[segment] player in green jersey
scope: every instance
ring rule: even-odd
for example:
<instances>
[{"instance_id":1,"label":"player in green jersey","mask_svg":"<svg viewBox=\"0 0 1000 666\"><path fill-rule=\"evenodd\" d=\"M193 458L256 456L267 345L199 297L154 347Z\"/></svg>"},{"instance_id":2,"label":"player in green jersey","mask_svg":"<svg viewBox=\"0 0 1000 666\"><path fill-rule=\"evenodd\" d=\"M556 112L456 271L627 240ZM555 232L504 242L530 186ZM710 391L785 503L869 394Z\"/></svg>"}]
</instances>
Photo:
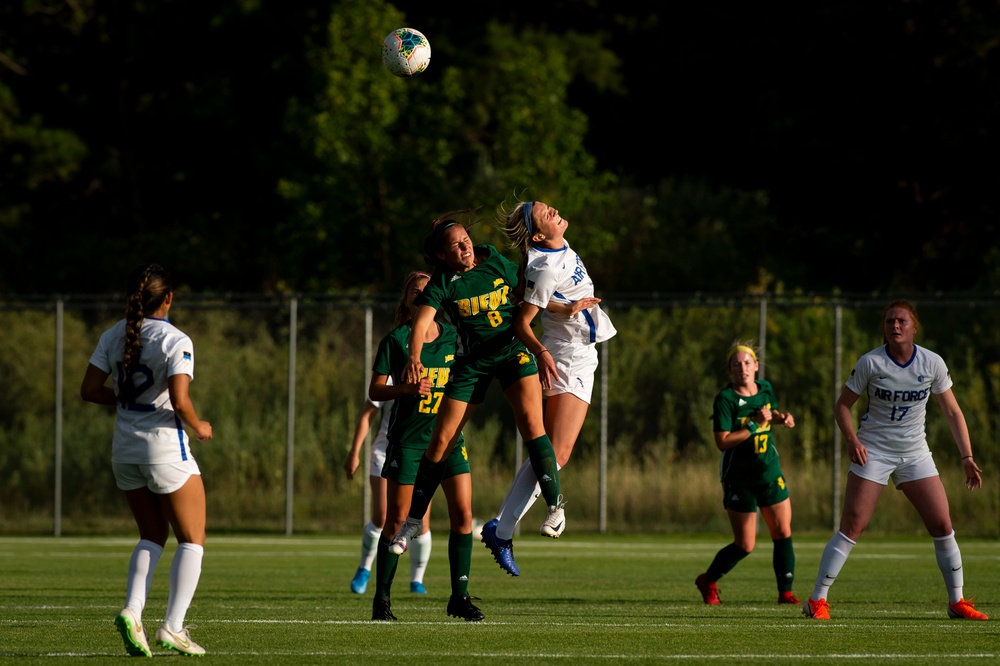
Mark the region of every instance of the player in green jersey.
<instances>
[{"instance_id":1,"label":"player in green jersey","mask_svg":"<svg viewBox=\"0 0 1000 666\"><path fill-rule=\"evenodd\" d=\"M723 487L723 500L734 534L734 540L717 553L707 571L697 577L696 584L706 604L721 604L716 583L755 548L758 507L768 527L774 545L773 565L777 583L779 604L800 604L792 592L795 561L791 532L791 502L773 439L774 426L795 427L793 415L778 410L778 401L771 383L755 378L759 367L756 351L750 343L738 340L729 350L727 368L732 382L717 394L714 402L713 417L715 442L723 454L719 474Z\"/></svg>"},{"instance_id":2,"label":"player in green jersey","mask_svg":"<svg viewBox=\"0 0 1000 666\"><path fill-rule=\"evenodd\" d=\"M436 268L424 292L415 302L417 309L409 341L409 362L404 376L411 382L422 377L424 366L421 360L422 340L439 312L447 316L456 327L459 337L457 358L439 410L432 439L420 463L409 516L393 540L392 549L400 553L405 550L407 540L419 531L423 514L444 473L446 453L452 449L465 424L485 397L490 384L496 378L513 410L518 429L526 445L531 463L548 507L548 515L540 530L541 534L555 538L561 534L565 520L557 463L551 442L545 431L542 406L542 391L535 359L516 335L513 323L518 310L511 294L518 284L518 266L489 245L473 246L466 227L455 218L468 212L456 211L435 220L424 242L424 258Z\"/></svg>"},{"instance_id":3,"label":"player in green jersey","mask_svg":"<svg viewBox=\"0 0 1000 666\"><path fill-rule=\"evenodd\" d=\"M396 620L390 605L390 592L400 554L389 551L389 535L394 534L405 521L411 503L418 466L432 434L437 413L455 361L456 333L451 327L433 321L421 338L420 358L424 366L418 382L407 382L404 373L409 361L409 346L411 316L407 317L381 340L374 362L369 390L370 398L378 402L393 401L388 432L388 443L382 475L386 480L387 509L385 522L376 550L376 588L373 601L372 620ZM471 601L468 591L473 543L472 532L472 493L471 472L464 440L460 432L449 454L443 457L444 472L441 484L446 497L451 525L448 545L452 592L447 608L447 614L469 621L482 621L485 616ZM404 298L408 313L413 313L413 303L427 285L427 274L415 273L407 278Z\"/></svg>"}]
</instances>

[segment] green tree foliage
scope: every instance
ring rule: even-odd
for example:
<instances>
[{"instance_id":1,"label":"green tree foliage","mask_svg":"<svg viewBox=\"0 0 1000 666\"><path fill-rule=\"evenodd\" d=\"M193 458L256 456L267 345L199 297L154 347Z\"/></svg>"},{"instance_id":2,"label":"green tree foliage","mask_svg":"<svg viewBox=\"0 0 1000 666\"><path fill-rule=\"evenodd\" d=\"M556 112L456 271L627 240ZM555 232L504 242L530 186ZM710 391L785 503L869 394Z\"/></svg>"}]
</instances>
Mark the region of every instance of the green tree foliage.
<instances>
[{"instance_id":1,"label":"green tree foliage","mask_svg":"<svg viewBox=\"0 0 1000 666\"><path fill-rule=\"evenodd\" d=\"M535 2L471 3L456 11L437 5L353 0L120 2L55 0L0 3L0 288L12 293L110 292L137 261L154 258L174 270L180 282L200 291L394 290L401 273L420 263L418 243L428 220L447 210L477 206L486 218L503 198L519 195L551 201L575 224L570 238L607 291L673 291L750 289L960 291L996 288L995 122L1000 106L995 41L1000 12L984 4L820 2L789 8L693 3ZM395 79L380 66L379 43L391 29L410 22L429 35L435 54L429 71L413 80ZM843 271L847 262L880 266L879 271ZM475 239L500 243L486 226ZM895 261L885 266L883 251L891 245Z\"/></svg>"},{"instance_id":2,"label":"green tree foliage","mask_svg":"<svg viewBox=\"0 0 1000 666\"><path fill-rule=\"evenodd\" d=\"M587 40L587 54L604 54L587 70L590 80L613 81L618 62L596 37L577 35L556 42L544 31L515 32L493 21L478 36L477 48L470 54L458 54L447 37L431 40L433 56L429 70L416 78L404 79L392 76L382 66L379 49L388 27L405 25L406 18L388 3L342 0L330 19L328 39L311 47L311 60L324 81L318 95L293 102L287 127L312 154L307 170L290 172L279 191L295 205L295 213L279 226L280 247L294 259L288 265L302 269L290 282L314 290L395 283L408 271L421 266L420 244L430 221L445 211L473 207L487 221L503 198L517 195L541 199L559 197L567 208L581 209L597 197L590 195L596 184L610 179L597 174L595 161L583 145L588 129L586 116L568 102L568 89L583 68L580 44ZM478 240L502 246L502 239L485 226Z\"/></svg>"}]
</instances>

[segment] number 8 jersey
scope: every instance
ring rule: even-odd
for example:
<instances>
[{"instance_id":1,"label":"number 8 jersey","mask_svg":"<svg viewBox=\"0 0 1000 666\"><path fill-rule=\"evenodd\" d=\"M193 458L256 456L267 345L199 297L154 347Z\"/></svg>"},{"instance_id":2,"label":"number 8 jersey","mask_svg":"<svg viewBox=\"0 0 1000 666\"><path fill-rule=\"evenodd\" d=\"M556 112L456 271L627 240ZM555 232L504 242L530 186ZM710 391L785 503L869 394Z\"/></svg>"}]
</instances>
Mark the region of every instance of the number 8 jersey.
<instances>
[{"instance_id":1,"label":"number 8 jersey","mask_svg":"<svg viewBox=\"0 0 1000 666\"><path fill-rule=\"evenodd\" d=\"M136 393L135 399L126 405L118 404L112 447L112 462L139 464L157 464L179 462L190 458L189 439L170 401L168 383L170 377L177 374L186 374L193 379L193 346L189 337L165 319L144 318L141 325L140 336L141 351L139 364L133 376ZM126 320L122 320L103 333L89 363L112 376L116 396L125 380L123 363Z\"/></svg>"},{"instance_id":2,"label":"number 8 jersey","mask_svg":"<svg viewBox=\"0 0 1000 666\"><path fill-rule=\"evenodd\" d=\"M930 395L943 393L952 387L952 379L942 356L915 344L913 356L902 364L890 356L887 345L882 345L859 358L845 386L859 396L867 393L869 407L860 418L857 434L860 441L871 450L894 455L908 456L928 449L925 427L927 402Z\"/></svg>"},{"instance_id":3,"label":"number 8 jersey","mask_svg":"<svg viewBox=\"0 0 1000 666\"><path fill-rule=\"evenodd\" d=\"M506 258L490 245L474 246L474 252L482 259L476 267L464 272L437 269L415 302L415 306L428 305L442 312L457 330L459 337L458 355L485 358L504 348L514 338L513 323L517 308L511 293L518 283L518 266Z\"/></svg>"}]
</instances>

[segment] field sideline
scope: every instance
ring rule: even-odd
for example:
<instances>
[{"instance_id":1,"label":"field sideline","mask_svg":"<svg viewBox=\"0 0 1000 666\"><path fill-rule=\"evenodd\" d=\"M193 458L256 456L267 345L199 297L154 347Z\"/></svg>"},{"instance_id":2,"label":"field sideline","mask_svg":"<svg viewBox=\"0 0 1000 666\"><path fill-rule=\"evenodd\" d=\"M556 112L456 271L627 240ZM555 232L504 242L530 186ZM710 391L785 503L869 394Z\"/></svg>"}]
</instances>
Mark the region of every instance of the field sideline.
<instances>
[{"instance_id":1,"label":"field sideline","mask_svg":"<svg viewBox=\"0 0 1000 666\"><path fill-rule=\"evenodd\" d=\"M447 535L436 531L424 597L408 593L409 556L402 556L392 601L398 623L369 622L373 587L362 597L347 588L359 555L359 537L209 536L200 588L188 616L193 638L205 647L213 664L367 664L390 660L401 663L533 663L541 660L571 664L612 662L705 664L809 662L815 664L936 664L946 660L988 664L1000 660L1000 550L994 540L960 539L966 573L966 595L994 619L984 623L947 619L946 596L929 538L866 537L858 544L831 594L832 622L807 621L797 607L777 606L769 540L764 535L755 552L719 583L723 606L704 606L693 582L728 536L632 536L568 533L557 542L527 534L514 542L522 576L514 580L499 570L483 545L476 543L470 590L487 617L483 623L467 624L444 614L448 596ZM134 537L0 537L0 661L119 663L126 657L112 621L124 598L124 577ZM826 536L796 537L798 597L808 597ZM161 562L145 614L146 631L154 632L165 611L171 543ZM156 658L182 658L154 647Z\"/></svg>"}]
</instances>

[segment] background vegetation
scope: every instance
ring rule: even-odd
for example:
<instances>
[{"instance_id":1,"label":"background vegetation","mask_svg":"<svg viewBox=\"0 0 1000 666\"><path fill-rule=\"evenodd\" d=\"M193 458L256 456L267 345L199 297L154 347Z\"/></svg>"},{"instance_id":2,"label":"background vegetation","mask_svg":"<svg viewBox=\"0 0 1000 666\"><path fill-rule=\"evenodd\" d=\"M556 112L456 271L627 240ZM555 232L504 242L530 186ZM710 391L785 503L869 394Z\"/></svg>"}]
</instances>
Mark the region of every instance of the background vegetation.
<instances>
[{"instance_id":1,"label":"background vegetation","mask_svg":"<svg viewBox=\"0 0 1000 666\"><path fill-rule=\"evenodd\" d=\"M725 352L734 336L756 337L761 309L755 301L693 299L685 302L618 301L608 304L620 333L606 345L607 405L601 405L601 386L563 481L575 530L596 530L600 524L598 495L602 408L607 408L609 531L696 532L728 532L718 481L718 454L711 435L712 398L727 381L723 369ZM210 526L214 531L251 530L280 531L286 527L289 337L289 304L281 299L213 304L181 295L171 318L196 341L197 369L192 391L201 415L214 423L215 439L193 445L208 488ZM776 387L782 407L796 415L797 428L775 435L792 492L797 531L829 531L847 465L840 460L840 481L835 480L833 401L858 355L878 345L882 301L838 302L826 299L773 298L767 306L765 375ZM293 524L295 532L355 532L367 519L362 510L363 475L347 481L342 468L366 389L364 304L315 299L297 305ZM8 352L0 357L0 417L7 426L0 431L0 532L52 532L54 485L54 320L52 312L0 311L0 326L7 331ZM928 437L949 493L957 529L965 535L1000 536L1000 490L996 481L1000 452L997 418L1000 372L995 346L983 347L984 332L1000 314L1000 304L924 300L922 342L945 355L956 383L955 391L968 421L978 462L985 472L986 488L973 494L964 489L956 447L936 405L929 405ZM63 421L63 531L69 534L129 530L131 518L115 487L108 462L113 411L80 401L76 391L99 332L120 316L118 308L98 309L71 301L65 317ZM516 463L515 430L507 403L494 391L466 431L473 463L475 514L488 519L505 495ZM924 528L901 494L889 489L870 531L922 535ZM370 302L375 341L390 327L393 302ZM841 362L837 368L834 330L837 304L842 310ZM443 502L432 513L441 530L447 523Z\"/></svg>"}]
</instances>

